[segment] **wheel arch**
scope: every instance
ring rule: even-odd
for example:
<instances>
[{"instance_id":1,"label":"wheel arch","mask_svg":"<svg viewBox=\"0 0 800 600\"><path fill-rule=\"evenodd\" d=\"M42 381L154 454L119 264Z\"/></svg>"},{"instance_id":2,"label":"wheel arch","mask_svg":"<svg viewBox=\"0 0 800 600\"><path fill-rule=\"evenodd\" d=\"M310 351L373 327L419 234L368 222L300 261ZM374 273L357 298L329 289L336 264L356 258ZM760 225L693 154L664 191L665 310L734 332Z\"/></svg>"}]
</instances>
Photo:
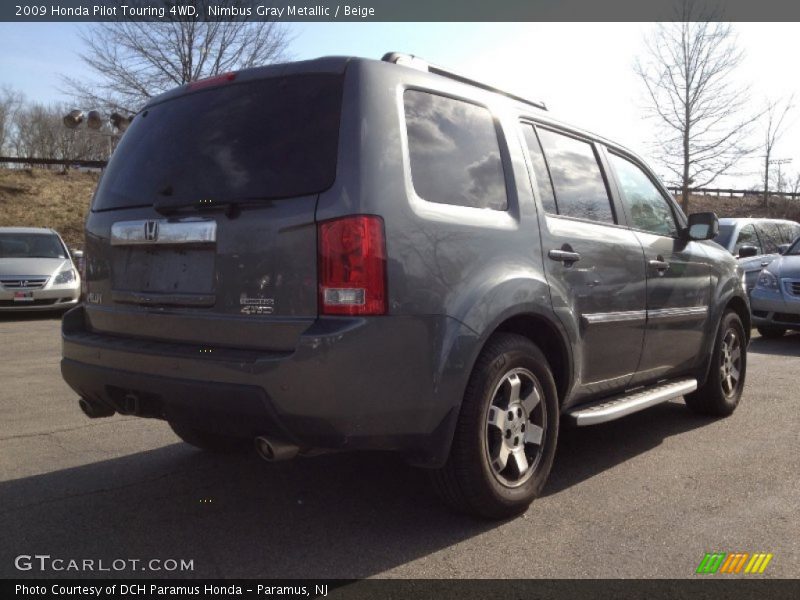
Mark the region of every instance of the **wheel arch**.
<instances>
[{"instance_id":1,"label":"wheel arch","mask_svg":"<svg viewBox=\"0 0 800 600\"><path fill-rule=\"evenodd\" d=\"M565 336L555 324L540 314L528 313L521 313L506 318L496 326L486 338L481 348L481 352L492 335L499 333L514 333L527 338L541 350L547 360L554 378L558 395L559 405L563 405L568 395L572 381L572 359Z\"/></svg>"},{"instance_id":2,"label":"wheel arch","mask_svg":"<svg viewBox=\"0 0 800 600\"><path fill-rule=\"evenodd\" d=\"M734 295L728 301L722 314L728 310L733 310L739 317L745 330L745 334L748 340L750 339L752 325L751 324L751 315L749 307L746 301L741 297Z\"/></svg>"},{"instance_id":3,"label":"wheel arch","mask_svg":"<svg viewBox=\"0 0 800 600\"><path fill-rule=\"evenodd\" d=\"M707 340L702 350L702 355L706 358L702 361L701 366L698 372L698 383L706 382L711 366L711 356L724 315L730 310L734 311L741 320L746 339L745 345L749 342L751 335L751 317L749 305L746 299L737 294L732 294L722 306L714 313L713 327L709 332Z\"/></svg>"}]
</instances>

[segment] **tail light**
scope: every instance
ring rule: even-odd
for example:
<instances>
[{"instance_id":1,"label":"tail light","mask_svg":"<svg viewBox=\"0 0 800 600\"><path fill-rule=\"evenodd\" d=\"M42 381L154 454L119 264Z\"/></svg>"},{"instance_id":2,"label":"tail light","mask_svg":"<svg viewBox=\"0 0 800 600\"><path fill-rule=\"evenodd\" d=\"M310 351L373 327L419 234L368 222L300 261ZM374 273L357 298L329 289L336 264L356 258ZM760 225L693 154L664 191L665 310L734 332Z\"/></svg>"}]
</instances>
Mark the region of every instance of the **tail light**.
<instances>
[{"instance_id":1,"label":"tail light","mask_svg":"<svg viewBox=\"0 0 800 600\"><path fill-rule=\"evenodd\" d=\"M319 241L319 286L321 313L329 315L384 315L387 311L386 278L386 258L383 220L379 217L362 215L343 218L320 223L318 227Z\"/></svg>"}]
</instances>

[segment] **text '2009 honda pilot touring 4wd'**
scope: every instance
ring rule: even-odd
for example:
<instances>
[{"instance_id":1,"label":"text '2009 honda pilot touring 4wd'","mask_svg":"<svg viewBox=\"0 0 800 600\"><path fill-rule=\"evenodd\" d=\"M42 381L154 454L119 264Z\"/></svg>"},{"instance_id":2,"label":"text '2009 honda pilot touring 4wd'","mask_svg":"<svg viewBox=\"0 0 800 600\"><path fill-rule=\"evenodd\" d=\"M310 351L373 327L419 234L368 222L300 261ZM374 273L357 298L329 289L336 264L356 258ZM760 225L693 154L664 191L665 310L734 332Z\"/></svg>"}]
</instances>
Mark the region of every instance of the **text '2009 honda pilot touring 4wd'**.
<instances>
[{"instance_id":1,"label":"text '2009 honda pilot touring 4wd'","mask_svg":"<svg viewBox=\"0 0 800 600\"><path fill-rule=\"evenodd\" d=\"M540 103L528 102L407 56L392 54L382 61L330 58L259 68L192 83L154 99L135 117L100 182L86 226L86 303L63 318L63 373L89 417L129 414L165 419L182 439L201 448L223 450L247 438L271 461L323 450L392 450L403 454L410 463L430 468L440 495L455 508L494 519L522 512L543 488L554 458L560 423L599 424L682 395L696 412L724 416L735 410L744 385L750 323L747 299L735 259L714 242L718 223L713 213L685 217L644 163L620 146L551 120Z\"/></svg>"}]
</instances>

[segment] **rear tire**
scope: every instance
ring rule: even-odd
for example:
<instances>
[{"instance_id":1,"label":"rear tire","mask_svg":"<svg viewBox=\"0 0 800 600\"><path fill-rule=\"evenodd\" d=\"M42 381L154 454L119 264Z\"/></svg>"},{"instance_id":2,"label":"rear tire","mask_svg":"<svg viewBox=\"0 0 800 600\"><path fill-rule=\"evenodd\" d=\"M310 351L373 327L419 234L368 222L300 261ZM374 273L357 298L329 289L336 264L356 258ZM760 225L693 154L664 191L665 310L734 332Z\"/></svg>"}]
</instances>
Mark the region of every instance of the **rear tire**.
<instances>
[{"instance_id":1,"label":"rear tire","mask_svg":"<svg viewBox=\"0 0 800 600\"><path fill-rule=\"evenodd\" d=\"M685 402L692 411L698 414L722 417L728 416L734 412L740 400L746 377L747 353L745 332L739 317L734 311L727 311L721 320L711 358L711 363L706 380L698 390L685 396Z\"/></svg>"},{"instance_id":2,"label":"rear tire","mask_svg":"<svg viewBox=\"0 0 800 600\"><path fill-rule=\"evenodd\" d=\"M776 339L784 336L786 329L777 327L765 326L763 327L757 327L757 330L762 337L770 339Z\"/></svg>"},{"instance_id":3,"label":"rear tire","mask_svg":"<svg viewBox=\"0 0 800 600\"><path fill-rule=\"evenodd\" d=\"M467 386L448 460L444 467L432 472L433 483L443 501L457 511L489 519L502 519L521 514L542 491L551 469L556 449L559 423L559 406L555 383L548 362L538 347L525 337L505 333L494 335L488 342L478 359Z\"/></svg>"},{"instance_id":4,"label":"rear tire","mask_svg":"<svg viewBox=\"0 0 800 600\"><path fill-rule=\"evenodd\" d=\"M217 453L240 453L252 449L252 444L250 439L222 435L200 430L185 424L169 421L169 426L178 437L183 441L195 447L205 451Z\"/></svg>"}]
</instances>

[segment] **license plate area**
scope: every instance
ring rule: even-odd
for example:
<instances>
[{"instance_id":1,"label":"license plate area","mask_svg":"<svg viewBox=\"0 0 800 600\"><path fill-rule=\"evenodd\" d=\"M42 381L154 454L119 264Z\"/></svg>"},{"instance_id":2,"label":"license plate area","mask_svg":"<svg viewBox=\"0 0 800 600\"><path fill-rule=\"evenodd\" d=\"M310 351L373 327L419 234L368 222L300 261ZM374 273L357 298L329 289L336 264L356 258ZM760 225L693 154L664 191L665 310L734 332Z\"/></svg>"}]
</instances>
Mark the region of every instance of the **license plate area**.
<instances>
[{"instance_id":1,"label":"license plate area","mask_svg":"<svg viewBox=\"0 0 800 600\"><path fill-rule=\"evenodd\" d=\"M114 291L128 291L161 294L212 294L214 290L216 251L212 248L194 248L182 246L130 246L115 248L112 270L112 286Z\"/></svg>"},{"instance_id":2,"label":"license plate area","mask_svg":"<svg viewBox=\"0 0 800 600\"><path fill-rule=\"evenodd\" d=\"M32 291L14 291L13 301L22 303L27 302L32 302L34 299Z\"/></svg>"}]
</instances>

